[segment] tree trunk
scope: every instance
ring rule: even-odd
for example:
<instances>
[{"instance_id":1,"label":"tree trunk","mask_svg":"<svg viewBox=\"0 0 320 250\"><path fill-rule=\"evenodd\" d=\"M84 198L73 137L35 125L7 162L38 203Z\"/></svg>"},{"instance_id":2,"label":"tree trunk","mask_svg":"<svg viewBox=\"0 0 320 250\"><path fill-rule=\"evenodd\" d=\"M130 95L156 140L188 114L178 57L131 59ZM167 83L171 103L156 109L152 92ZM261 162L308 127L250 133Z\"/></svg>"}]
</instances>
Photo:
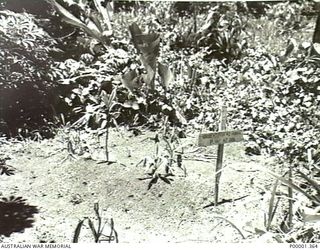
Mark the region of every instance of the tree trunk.
<instances>
[{"instance_id":1,"label":"tree trunk","mask_svg":"<svg viewBox=\"0 0 320 250\"><path fill-rule=\"evenodd\" d=\"M317 17L316 24L313 37L313 43L320 43L320 12Z\"/></svg>"}]
</instances>

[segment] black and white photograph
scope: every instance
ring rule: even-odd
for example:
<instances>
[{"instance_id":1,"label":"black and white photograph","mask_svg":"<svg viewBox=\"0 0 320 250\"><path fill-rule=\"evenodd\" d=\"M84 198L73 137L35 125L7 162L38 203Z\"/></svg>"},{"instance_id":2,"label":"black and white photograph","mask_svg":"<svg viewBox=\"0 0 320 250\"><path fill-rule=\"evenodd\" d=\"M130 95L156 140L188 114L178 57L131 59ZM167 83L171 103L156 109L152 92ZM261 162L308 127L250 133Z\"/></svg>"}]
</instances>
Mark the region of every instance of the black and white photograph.
<instances>
[{"instance_id":1,"label":"black and white photograph","mask_svg":"<svg viewBox=\"0 0 320 250\"><path fill-rule=\"evenodd\" d=\"M284 243L291 248L317 248L320 241L320 2L300 0L290 1L173 1L89 0L0 0L0 248L68 248L76 244L92 244L108 247L117 243L134 244L213 244L246 243L252 244Z\"/></svg>"}]
</instances>

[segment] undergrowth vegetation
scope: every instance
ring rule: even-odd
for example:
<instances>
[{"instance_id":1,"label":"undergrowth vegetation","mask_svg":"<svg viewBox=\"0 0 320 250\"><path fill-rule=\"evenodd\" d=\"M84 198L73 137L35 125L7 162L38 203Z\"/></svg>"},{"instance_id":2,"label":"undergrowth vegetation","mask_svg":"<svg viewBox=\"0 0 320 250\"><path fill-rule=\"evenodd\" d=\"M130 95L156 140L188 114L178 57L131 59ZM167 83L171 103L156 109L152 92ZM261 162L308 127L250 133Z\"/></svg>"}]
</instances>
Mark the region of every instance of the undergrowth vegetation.
<instances>
[{"instance_id":1,"label":"undergrowth vegetation","mask_svg":"<svg viewBox=\"0 0 320 250\"><path fill-rule=\"evenodd\" d=\"M72 58L62 59L63 51L57 49L57 41L35 23L35 17L26 13L19 14L3 9L0 13L1 22L0 33L0 63L6 66L1 68L0 77L1 103L0 132L7 135L26 134L37 120L37 129L55 119L57 125L66 124L75 129L94 129L107 134L109 126L125 125L130 127L145 126L152 129L168 124L176 128L178 132L189 126L197 131L204 130L218 131L218 108L222 103L228 107L228 128L243 130L247 137L246 152L250 154L263 154L275 157L280 172L273 176L289 188L288 194L280 198L290 215L282 221L282 225L272 226L271 222L278 206L274 204L277 187L273 191L267 225L267 231L290 233L286 241L298 241L301 237L307 242L317 241L314 237L296 235L302 220L305 230L310 230L307 209L315 211L320 203L320 188L317 181L320 171L320 98L319 71L320 59L316 45L312 43L315 20L314 14L306 15L307 10L313 14L314 2L261 4L262 13L256 13L244 3L192 3L186 10L178 10L177 4L165 2L135 3L132 8L116 10L100 1L67 1L49 0L55 15L61 18L61 24L71 27L77 35L73 38L81 49ZM142 161L150 170L144 180L149 179L149 188L159 180L170 183L173 175L172 166L179 165L178 154L172 147L179 138L171 137L167 140L167 153L164 158L158 155L158 142L152 162ZM164 172L158 173L161 166L165 168ZM11 174L3 167L3 174ZM108 148L105 154L108 161Z\"/></svg>"},{"instance_id":2,"label":"undergrowth vegetation","mask_svg":"<svg viewBox=\"0 0 320 250\"><path fill-rule=\"evenodd\" d=\"M1 107L0 128L2 132L16 137L19 128L22 134L27 134L27 130L44 127L51 119L52 111L50 99L53 99L52 90L56 86L55 79L54 61L49 53L54 50L55 40L46 33L42 28L38 27L32 15L25 13L21 14L3 10L0 13L1 22L0 33L0 44L1 48L0 57L1 68L0 77ZM44 132L50 128L42 128Z\"/></svg>"}]
</instances>

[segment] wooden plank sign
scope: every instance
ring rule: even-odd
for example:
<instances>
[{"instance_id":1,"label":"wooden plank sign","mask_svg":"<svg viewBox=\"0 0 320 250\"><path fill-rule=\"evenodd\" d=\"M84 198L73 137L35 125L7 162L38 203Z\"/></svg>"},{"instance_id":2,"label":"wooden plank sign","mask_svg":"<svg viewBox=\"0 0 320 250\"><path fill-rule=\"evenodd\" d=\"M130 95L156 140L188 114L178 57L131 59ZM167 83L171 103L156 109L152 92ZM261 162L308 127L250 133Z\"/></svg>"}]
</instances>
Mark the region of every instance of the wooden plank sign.
<instances>
[{"instance_id":1,"label":"wooden plank sign","mask_svg":"<svg viewBox=\"0 0 320 250\"><path fill-rule=\"evenodd\" d=\"M222 105L221 108L220 115L219 128L219 132L211 132L199 134L198 141L198 146L208 146L216 144L218 145L217 156L216 166L215 173L215 200L214 205L217 206L219 197L219 185L222 172L223 168L223 164L224 144L226 143L239 142L244 140L242 131L238 130L226 130L227 114L227 109L226 105Z\"/></svg>"},{"instance_id":2,"label":"wooden plank sign","mask_svg":"<svg viewBox=\"0 0 320 250\"><path fill-rule=\"evenodd\" d=\"M244 141L244 139L242 131L238 130L231 130L229 131L225 131L215 132L205 133L199 134L198 142L198 146L207 146L221 144Z\"/></svg>"}]
</instances>

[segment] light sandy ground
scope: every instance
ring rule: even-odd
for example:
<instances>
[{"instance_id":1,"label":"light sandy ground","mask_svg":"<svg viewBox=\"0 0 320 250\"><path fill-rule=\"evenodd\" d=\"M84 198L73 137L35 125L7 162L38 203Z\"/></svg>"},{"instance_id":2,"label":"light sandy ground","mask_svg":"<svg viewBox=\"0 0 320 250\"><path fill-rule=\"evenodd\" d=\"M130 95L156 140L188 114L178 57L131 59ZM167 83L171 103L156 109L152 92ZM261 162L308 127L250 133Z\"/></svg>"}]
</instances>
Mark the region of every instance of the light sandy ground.
<instances>
[{"instance_id":1,"label":"light sandy ground","mask_svg":"<svg viewBox=\"0 0 320 250\"><path fill-rule=\"evenodd\" d=\"M36 206L39 212L34 215L35 221L32 228L27 228L22 232L14 232L8 237L2 236L1 241L5 243L71 242L78 221L86 217L96 218L93 210L94 202L98 202L104 219L113 218L121 243L194 242L276 242L274 238L265 234L261 238L256 229L264 230L264 214L267 210L273 181L271 177L265 174L261 169L272 166L262 157L250 157L245 155L243 142L225 145L224 169L221 180L220 201L225 201L218 206L209 206L214 200L214 175L216 147L199 148L195 145L196 134L188 134L186 139L181 139L181 145L185 145L182 164L186 168L187 176L178 168L174 180L170 185L160 180L147 191L148 181L137 180L145 175L146 169L142 164L138 164L144 157L153 155L155 151L155 143L151 138L156 134L150 131L135 137L131 132L111 130L110 148L111 154L118 162L113 164L98 163L104 156L104 143L84 134L80 136L77 145L90 152L83 155L74 154L77 159L67 158L67 133L62 133L54 139L39 142L1 143L0 157L9 156L8 164L17 169L12 176L0 175L1 197L13 196L25 198L28 205ZM79 242L90 242L94 241L87 224L80 234ZM111 233L108 224L105 228L105 235ZM244 237L229 222L233 223L242 233ZM84 159L89 155L96 160ZM163 150L163 144L159 150Z\"/></svg>"}]
</instances>

